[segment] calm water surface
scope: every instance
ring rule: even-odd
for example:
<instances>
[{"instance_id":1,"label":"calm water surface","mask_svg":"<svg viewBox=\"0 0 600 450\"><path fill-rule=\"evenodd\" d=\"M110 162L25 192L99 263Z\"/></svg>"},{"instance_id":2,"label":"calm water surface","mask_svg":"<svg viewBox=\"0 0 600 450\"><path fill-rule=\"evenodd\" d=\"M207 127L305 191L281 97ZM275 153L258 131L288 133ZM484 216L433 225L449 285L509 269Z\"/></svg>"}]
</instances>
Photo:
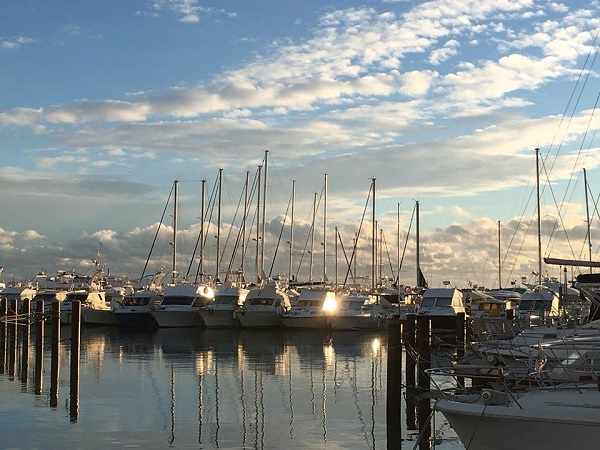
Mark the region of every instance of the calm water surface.
<instances>
[{"instance_id":1,"label":"calm water surface","mask_svg":"<svg viewBox=\"0 0 600 450\"><path fill-rule=\"evenodd\" d=\"M126 331L108 327L82 329L78 420L70 420L70 362L70 328L63 326L59 380L58 407L50 408L50 335L46 340L43 395L34 395L34 347L30 346L29 373L27 381L5 374L0 374L0 425L3 430L0 444L1 448L145 448L254 449L386 449L386 374L387 346L385 333L297 331L247 331L180 329L161 329L153 331ZM436 449L449 450L464 449L441 416L435 415L436 434L442 438ZM402 448L411 449L415 446L415 433L404 430Z\"/></svg>"}]
</instances>

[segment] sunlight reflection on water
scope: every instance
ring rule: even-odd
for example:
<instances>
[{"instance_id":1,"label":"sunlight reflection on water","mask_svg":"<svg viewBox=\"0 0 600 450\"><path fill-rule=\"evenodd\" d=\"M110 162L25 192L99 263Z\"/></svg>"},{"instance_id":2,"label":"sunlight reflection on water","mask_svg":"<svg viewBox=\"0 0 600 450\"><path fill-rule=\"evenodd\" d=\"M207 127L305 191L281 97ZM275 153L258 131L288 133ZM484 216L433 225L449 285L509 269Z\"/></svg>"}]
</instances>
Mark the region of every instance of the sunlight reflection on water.
<instances>
[{"instance_id":1,"label":"sunlight reflection on water","mask_svg":"<svg viewBox=\"0 0 600 450\"><path fill-rule=\"evenodd\" d=\"M29 384L22 384L0 374L0 423L12 433L4 435L2 447L63 448L67 445L74 448L248 448L329 449L358 448L373 449L386 447L386 370L387 346L385 333L297 331L248 331L181 329L160 329L153 331L125 331L115 328L83 328L82 334L78 420L73 423L69 422L69 346L67 340L62 344L58 408L49 408L50 351L46 348L43 395L35 395L32 384L34 364L30 362ZM463 449L441 418L436 417L437 427L442 429L445 438L438 449ZM402 447L412 449L416 441L408 439ZM404 430L402 434L410 439L412 435ZM62 337L71 335L66 328Z\"/></svg>"}]
</instances>

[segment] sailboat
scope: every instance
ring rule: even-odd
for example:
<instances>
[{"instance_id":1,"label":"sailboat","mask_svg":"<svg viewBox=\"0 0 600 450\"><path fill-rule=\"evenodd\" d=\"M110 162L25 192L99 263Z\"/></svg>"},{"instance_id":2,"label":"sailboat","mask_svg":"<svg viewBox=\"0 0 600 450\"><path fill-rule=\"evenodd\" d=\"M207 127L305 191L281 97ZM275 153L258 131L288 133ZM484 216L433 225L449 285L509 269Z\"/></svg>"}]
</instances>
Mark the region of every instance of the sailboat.
<instances>
[{"instance_id":1,"label":"sailboat","mask_svg":"<svg viewBox=\"0 0 600 450\"><path fill-rule=\"evenodd\" d=\"M199 308L205 306L214 299L214 292L212 288L205 284L192 283L188 281L184 282L176 282L177 274L177 216L178 194L178 181L174 180L173 232L173 251L172 282L164 288L162 302L154 307L150 313L156 323L160 327L197 327L201 326L201 319L198 313Z\"/></svg>"},{"instance_id":2,"label":"sailboat","mask_svg":"<svg viewBox=\"0 0 600 450\"><path fill-rule=\"evenodd\" d=\"M263 166L258 165L257 188L257 217L261 217L261 224L257 226L255 263L257 284L250 288L243 305L234 311L234 316L243 328L256 328L277 327L281 326L280 315L291 308L290 298L279 280L269 279L265 280L264 265L265 228L267 189L268 159L268 150L265 150L264 163L263 194L261 205L261 174Z\"/></svg>"},{"instance_id":3,"label":"sailboat","mask_svg":"<svg viewBox=\"0 0 600 450\"><path fill-rule=\"evenodd\" d=\"M313 280L312 271L314 248L315 220L317 213L317 196L316 192L313 204L313 221L311 229L311 234L310 267L308 284L301 290L295 305L290 309L281 315L281 322L284 328L305 329L325 329L329 328L329 321L328 312L334 310L337 304L335 292L327 283L326 261L327 247L327 174L325 174L323 193L323 211L323 277L322 284L317 286Z\"/></svg>"}]
</instances>

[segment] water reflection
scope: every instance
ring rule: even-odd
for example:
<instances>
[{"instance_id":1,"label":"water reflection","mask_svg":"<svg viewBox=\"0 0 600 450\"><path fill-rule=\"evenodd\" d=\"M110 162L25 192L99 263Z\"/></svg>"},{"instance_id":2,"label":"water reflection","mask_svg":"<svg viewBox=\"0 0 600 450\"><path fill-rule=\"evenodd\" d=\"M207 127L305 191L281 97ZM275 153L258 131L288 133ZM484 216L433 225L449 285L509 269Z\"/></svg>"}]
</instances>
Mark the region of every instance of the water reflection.
<instances>
[{"instance_id":1,"label":"water reflection","mask_svg":"<svg viewBox=\"0 0 600 450\"><path fill-rule=\"evenodd\" d=\"M154 331L128 330L108 327L84 328L82 334L78 421L67 428L58 415L50 415L47 408L36 412L19 401L1 400L11 408L11 429L16 426L14 437L6 445L18 447L56 447L67 438L73 447L84 447L92 440L97 447L115 447L134 446L153 448L173 447L270 449L275 448L385 448L385 377L386 337L379 333L347 332L170 329L161 328ZM61 349L60 385L68 384L69 342L64 340ZM64 404L68 417L68 389L61 389L59 405ZM36 439L25 428L33 419L36 423ZM63 327L63 337L71 333ZM34 385L26 395L34 395ZM49 394L45 389L39 399Z\"/></svg>"}]
</instances>

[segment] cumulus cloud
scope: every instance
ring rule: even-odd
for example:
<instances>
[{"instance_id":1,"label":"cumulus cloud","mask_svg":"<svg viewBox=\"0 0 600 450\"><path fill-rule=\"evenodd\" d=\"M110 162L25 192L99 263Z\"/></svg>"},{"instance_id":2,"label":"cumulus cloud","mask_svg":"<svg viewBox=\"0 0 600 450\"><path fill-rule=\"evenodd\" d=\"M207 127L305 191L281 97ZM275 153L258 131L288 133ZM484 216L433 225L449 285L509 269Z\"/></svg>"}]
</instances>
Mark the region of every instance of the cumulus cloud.
<instances>
[{"instance_id":1,"label":"cumulus cloud","mask_svg":"<svg viewBox=\"0 0 600 450\"><path fill-rule=\"evenodd\" d=\"M19 48L25 45L35 43L34 39L24 36L16 36L18 37L6 38L0 38L0 47L7 50L14 50Z\"/></svg>"},{"instance_id":2,"label":"cumulus cloud","mask_svg":"<svg viewBox=\"0 0 600 450\"><path fill-rule=\"evenodd\" d=\"M195 24L200 22L202 18L217 15L223 15L229 17L235 17L236 13L229 13L222 9L201 6L199 0L150 0L151 8L157 12L167 11L176 15L179 22Z\"/></svg>"},{"instance_id":3,"label":"cumulus cloud","mask_svg":"<svg viewBox=\"0 0 600 450\"><path fill-rule=\"evenodd\" d=\"M256 164L261 149L272 148L281 180L297 179L304 194L320 185L324 169L331 175L331 213L346 232L351 230L362 210L371 175L382 181L377 192L382 201L402 197L472 197L493 191L504 191L527 182L532 146L551 147L562 123L558 112L534 111L537 93L570 77L590 50L598 23L594 14L553 2L543 4L528 0L439 0L403 6L404 13L370 7L326 10L320 17L312 35L302 40L275 40L267 51L240 65L189 85L139 92L122 99L81 100L63 104L22 105L0 113L3 129L33 137L25 126L35 127L35 140L23 157L33 170L0 167L0 186L12 202L0 201L0 211L12 209L16 199L35 208L52 201L55 214L44 221L58 229L66 222L83 227L66 246L52 245L50 233L40 229L36 240L71 263L82 259L75 251L76 244L93 254L93 242L103 241L116 253L131 251L137 264L144 256L142 241L153 233L144 223L152 223L151 206L160 211L158 195L150 185L128 181L127 175L145 160L156 163L163 177L176 173L198 178L198 165L205 171L224 167L240 180L244 171ZM456 270L460 259L474 254L473 265L485 263L484 247L493 236L496 220L475 220L476 212L449 200L438 212L431 206L431 215L451 217L458 222L441 226L429 235L424 254L430 270ZM579 160L573 145L589 128L592 111L578 111L569 122L561 142L570 149L557 156L552 173L552 181L567 179ZM203 7L197 0L154 0L150 9L156 15L173 14L178 20L191 24L228 13ZM128 211L128 224L114 230L109 218L117 211ZM590 170L599 164L595 145L591 145L585 162ZM1 242L15 249L15 235L4 231ZM282 197L287 188L282 181L272 196ZM192 240L195 230L189 225L183 235ZM7 39L8 45L23 45L31 42ZM35 213L26 211L22 213L35 224ZM273 230L282 224L279 218L271 223ZM18 191L27 185L28 199ZM62 32L78 33L77 27ZM571 222L572 232L581 231Z\"/></svg>"}]
</instances>

